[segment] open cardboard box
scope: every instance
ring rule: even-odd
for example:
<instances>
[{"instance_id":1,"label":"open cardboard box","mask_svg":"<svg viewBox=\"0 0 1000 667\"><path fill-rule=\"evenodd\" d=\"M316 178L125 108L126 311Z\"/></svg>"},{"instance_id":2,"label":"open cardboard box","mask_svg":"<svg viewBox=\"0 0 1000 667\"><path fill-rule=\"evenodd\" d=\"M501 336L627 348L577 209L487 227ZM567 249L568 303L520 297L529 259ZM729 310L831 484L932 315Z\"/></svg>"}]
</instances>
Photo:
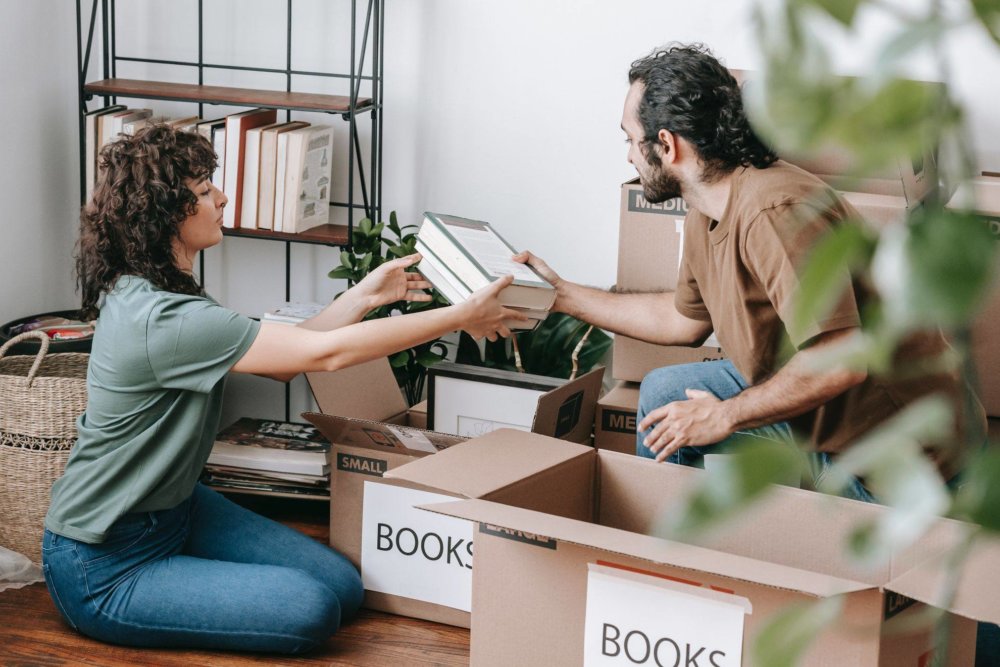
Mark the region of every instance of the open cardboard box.
<instances>
[{"instance_id":1,"label":"open cardboard box","mask_svg":"<svg viewBox=\"0 0 1000 667\"><path fill-rule=\"evenodd\" d=\"M844 555L849 535L861 522L875 520L888 511L882 507L792 488L774 487L766 498L699 543L687 544L647 535L703 477L704 471L551 441L539 445L561 450L558 493L573 488L576 508L564 507L563 517L479 498L420 507L436 514L469 520L477 528L472 593L471 663L478 666L505 665L656 664L651 656L643 663L643 647L660 646L662 664L680 664L710 642L728 646L727 658L706 650L694 664L751 665L751 644L768 619L795 604L840 595L844 603L838 616L819 633L801 664L816 666L888 667L939 664L966 667L973 663L977 620L1000 622L1000 580L993 571L1000 560L1000 546L994 543L977 549L968 561L950 612L950 651L947 659L936 663L931 629L912 624L926 607L940 601L944 547L958 542L963 524L941 519L919 544L896 553L887 564L865 569ZM650 588L671 587L671 603L651 606L641 602ZM519 482L520 492L544 494L552 479L542 475ZM626 573L610 589L593 578L594 568ZM505 444L490 449L490 466L500 466ZM476 457L485 450L470 448L464 464L477 470ZM430 467L447 466L447 459L434 457L420 473L431 476ZM617 651L616 661L602 662Z\"/></svg>"},{"instance_id":2,"label":"open cardboard box","mask_svg":"<svg viewBox=\"0 0 1000 667\"><path fill-rule=\"evenodd\" d=\"M599 399L595 410L594 444L597 449L615 451L625 454L635 454L637 438L637 413L640 385L636 383L620 381L606 394Z\"/></svg>"},{"instance_id":3,"label":"open cardboard box","mask_svg":"<svg viewBox=\"0 0 1000 667\"><path fill-rule=\"evenodd\" d=\"M364 549L379 541L379 524L398 525L381 517L410 518L414 512L409 494L386 491L385 486L400 486L391 480L391 472L464 442L466 438L415 428L412 423L426 423L425 413L408 411L387 360L382 359L332 373L309 373L308 380L322 413L302 413L332 442L330 543L360 569L367 587L370 572L366 572ZM599 368L540 396L531 431L545 435L555 434L560 407L567 401L580 401L581 408L577 424L562 436L566 440L589 443L604 368ZM508 468L489 471L457 464L433 483L421 485L420 490L446 497L473 498L485 496L501 500L509 496L491 494L503 485L515 482L538 464L525 450L524 461ZM461 609L461 591L451 590L445 598L416 599L394 592L393 584L387 584L380 590L367 592L365 604L369 608L468 627L468 603ZM487 445L496 439L488 435L467 440L471 446ZM365 505L388 508L369 512ZM450 554L457 563L459 554L453 550ZM433 601L443 599L451 605Z\"/></svg>"},{"instance_id":4,"label":"open cardboard box","mask_svg":"<svg viewBox=\"0 0 1000 667\"><path fill-rule=\"evenodd\" d=\"M659 204L651 204L644 198L642 186L637 178L622 185L619 241L616 290L626 292L648 292L671 291L676 288L682 252L683 224L688 208L684 200L678 197ZM664 366L725 358L717 343L696 347L654 345L618 334L613 339L612 374L615 379L638 382L651 370Z\"/></svg>"}]
</instances>

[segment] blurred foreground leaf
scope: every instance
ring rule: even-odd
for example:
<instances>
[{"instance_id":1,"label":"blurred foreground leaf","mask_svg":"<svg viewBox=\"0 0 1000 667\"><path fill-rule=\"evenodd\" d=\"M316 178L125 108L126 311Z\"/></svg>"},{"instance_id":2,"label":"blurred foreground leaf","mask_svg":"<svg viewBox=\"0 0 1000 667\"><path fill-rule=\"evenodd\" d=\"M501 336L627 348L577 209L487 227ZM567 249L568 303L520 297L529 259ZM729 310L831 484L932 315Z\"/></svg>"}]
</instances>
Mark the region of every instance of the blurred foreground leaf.
<instances>
[{"instance_id":1,"label":"blurred foreground leaf","mask_svg":"<svg viewBox=\"0 0 1000 667\"><path fill-rule=\"evenodd\" d=\"M843 607L843 597L837 596L810 602L793 605L776 614L765 623L754 643L754 655L753 664L764 665L768 667L794 667L799 664L804 654L823 630L839 616Z\"/></svg>"},{"instance_id":2,"label":"blurred foreground leaf","mask_svg":"<svg viewBox=\"0 0 1000 667\"><path fill-rule=\"evenodd\" d=\"M932 327L954 327L963 325L971 319L987 294L993 278L997 245L988 227L975 216L955 211L920 209L909 225L895 225L884 229L872 262L872 279L884 302L884 312L888 325L898 331Z\"/></svg>"},{"instance_id":3,"label":"blurred foreground leaf","mask_svg":"<svg viewBox=\"0 0 1000 667\"><path fill-rule=\"evenodd\" d=\"M735 441L726 454L718 457L717 462L710 466L700 485L671 516L663 518L661 526L670 538L687 539L712 527L744 510L772 484L797 482L801 479L805 460L803 454L791 444L749 436Z\"/></svg>"},{"instance_id":4,"label":"blurred foreground leaf","mask_svg":"<svg viewBox=\"0 0 1000 667\"><path fill-rule=\"evenodd\" d=\"M823 320L835 306L846 290L850 289L850 272L856 271L868 263L875 249L874 238L858 223L844 223L831 230L813 250L801 279L790 333L793 339L802 336L812 323Z\"/></svg>"},{"instance_id":5,"label":"blurred foreground leaf","mask_svg":"<svg viewBox=\"0 0 1000 667\"><path fill-rule=\"evenodd\" d=\"M876 523L859 526L852 539L852 548L857 556L865 560L876 560L885 557L895 548L911 543L921 535L936 518L946 513L949 507L950 497L935 466L923 453L921 443L944 440L951 434L954 417L951 407L943 397L931 396L912 404L870 432L839 457L821 481L820 490L833 494L841 494L855 478L863 478L867 487L880 502L890 507L891 511L883 514Z\"/></svg>"},{"instance_id":6,"label":"blurred foreground leaf","mask_svg":"<svg viewBox=\"0 0 1000 667\"><path fill-rule=\"evenodd\" d=\"M977 17L995 41L1000 45L1000 3L996 0L970 0Z\"/></svg>"},{"instance_id":7,"label":"blurred foreground leaf","mask_svg":"<svg viewBox=\"0 0 1000 667\"><path fill-rule=\"evenodd\" d=\"M986 530L995 533L1000 533L1000 483L1000 450L988 449L980 452L970 461L965 470L965 478L957 496L955 510L957 517L979 525Z\"/></svg>"}]
</instances>

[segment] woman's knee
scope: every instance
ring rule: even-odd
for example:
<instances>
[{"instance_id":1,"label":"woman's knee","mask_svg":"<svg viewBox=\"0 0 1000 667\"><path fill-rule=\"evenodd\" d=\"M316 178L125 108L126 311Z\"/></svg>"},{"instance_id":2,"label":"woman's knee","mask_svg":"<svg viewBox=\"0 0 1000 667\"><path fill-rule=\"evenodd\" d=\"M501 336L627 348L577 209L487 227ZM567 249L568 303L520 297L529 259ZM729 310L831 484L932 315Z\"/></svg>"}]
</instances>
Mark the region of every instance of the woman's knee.
<instances>
[{"instance_id":1,"label":"woman's knee","mask_svg":"<svg viewBox=\"0 0 1000 667\"><path fill-rule=\"evenodd\" d=\"M293 652L305 652L322 644L339 629L343 615L341 602L337 594L326 585L307 572L294 570L290 574L291 591L294 604L286 608L283 613L290 613L293 607L297 613L297 618L289 619L295 626L290 633L304 640Z\"/></svg>"}]
</instances>

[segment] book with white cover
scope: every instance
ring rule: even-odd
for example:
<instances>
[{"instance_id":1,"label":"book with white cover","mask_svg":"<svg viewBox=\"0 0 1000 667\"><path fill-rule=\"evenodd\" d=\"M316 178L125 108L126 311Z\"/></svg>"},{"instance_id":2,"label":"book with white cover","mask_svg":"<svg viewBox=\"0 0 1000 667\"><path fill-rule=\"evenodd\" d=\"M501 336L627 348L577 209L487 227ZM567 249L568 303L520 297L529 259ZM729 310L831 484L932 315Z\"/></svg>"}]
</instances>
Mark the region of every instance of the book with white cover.
<instances>
[{"instance_id":1,"label":"book with white cover","mask_svg":"<svg viewBox=\"0 0 1000 667\"><path fill-rule=\"evenodd\" d=\"M246 134L251 128L275 123L277 115L275 109L256 109L227 116L226 121L224 178L223 189L229 200L228 204L223 210L223 225L228 228L239 228L242 214L242 204Z\"/></svg>"},{"instance_id":2,"label":"book with white cover","mask_svg":"<svg viewBox=\"0 0 1000 667\"><path fill-rule=\"evenodd\" d=\"M468 299L472 292L452 273L448 267L417 239L415 245L415 249L422 257L416 268L450 304L458 304ZM530 319L526 321L505 321L509 329L522 331L534 329L549 313L545 310L528 309L510 306L512 309L520 311Z\"/></svg>"},{"instance_id":3,"label":"book with white cover","mask_svg":"<svg viewBox=\"0 0 1000 667\"><path fill-rule=\"evenodd\" d=\"M502 291L499 298L504 305L548 311L555 299L555 291L551 285L528 265L515 262L510 257L518 252L499 235L489 223L448 215L427 212L417 238L471 291L475 291L506 275L514 275L514 282Z\"/></svg>"},{"instance_id":4,"label":"book with white cover","mask_svg":"<svg viewBox=\"0 0 1000 667\"><path fill-rule=\"evenodd\" d=\"M259 229L273 229L275 214L275 199L278 167L277 163L278 143L280 134L311 125L307 122L301 121L294 121L270 126L261 133L260 176L258 199L258 210L257 225ZM282 180L285 173L282 169Z\"/></svg>"},{"instance_id":5,"label":"book with white cover","mask_svg":"<svg viewBox=\"0 0 1000 667\"><path fill-rule=\"evenodd\" d=\"M261 147L263 131L284 124L282 123L274 123L267 125L251 128L246 132L244 154L242 209L240 219L240 227L244 229L258 229L258 206L259 188L261 172Z\"/></svg>"},{"instance_id":6,"label":"book with white cover","mask_svg":"<svg viewBox=\"0 0 1000 667\"><path fill-rule=\"evenodd\" d=\"M289 132L282 136L288 136L282 219L283 232L298 233L310 228L327 223L329 219L330 193L333 141L333 128L326 125L316 125Z\"/></svg>"}]
</instances>

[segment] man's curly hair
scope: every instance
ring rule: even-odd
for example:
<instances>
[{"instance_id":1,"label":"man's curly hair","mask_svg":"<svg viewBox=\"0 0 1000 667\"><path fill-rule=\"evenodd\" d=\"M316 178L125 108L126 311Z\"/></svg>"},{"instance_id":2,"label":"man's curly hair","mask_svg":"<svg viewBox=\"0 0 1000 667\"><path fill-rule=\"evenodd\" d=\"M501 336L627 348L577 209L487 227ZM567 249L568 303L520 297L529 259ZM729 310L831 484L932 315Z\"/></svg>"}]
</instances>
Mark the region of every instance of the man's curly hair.
<instances>
[{"instance_id":1,"label":"man's curly hair","mask_svg":"<svg viewBox=\"0 0 1000 667\"><path fill-rule=\"evenodd\" d=\"M83 208L76 257L77 284L82 300L81 315L86 318L97 317L99 297L111 289L120 276L129 275L141 276L160 289L185 294L201 294L201 288L193 276L180 269L175 263L173 240L178 237L181 223L197 210L197 197L187 184L189 179L196 181L210 178L218 163L213 148L205 138L195 133L177 131L165 125L157 124L143 128L133 136L125 136L105 146L99 154L100 176L91 201Z\"/></svg>"},{"instance_id":2,"label":"man's curly hair","mask_svg":"<svg viewBox=\"0 0 1000 667\"><path fill-rule=\"evenodd\" d=\"M675 43L657 50L648 56L632 63L629 74L629 83L640 81L645 85L638 112L647 143L657 141L659 130L664 129L679 135L695 146L704 165L703 179L711 182L741 166L768 167L778 156L756 136L746 117L739 86L732 74L702 44L684 45ZM650 151L646 157L655 165L659 159Z\"/></svg>"}]
</instances>

